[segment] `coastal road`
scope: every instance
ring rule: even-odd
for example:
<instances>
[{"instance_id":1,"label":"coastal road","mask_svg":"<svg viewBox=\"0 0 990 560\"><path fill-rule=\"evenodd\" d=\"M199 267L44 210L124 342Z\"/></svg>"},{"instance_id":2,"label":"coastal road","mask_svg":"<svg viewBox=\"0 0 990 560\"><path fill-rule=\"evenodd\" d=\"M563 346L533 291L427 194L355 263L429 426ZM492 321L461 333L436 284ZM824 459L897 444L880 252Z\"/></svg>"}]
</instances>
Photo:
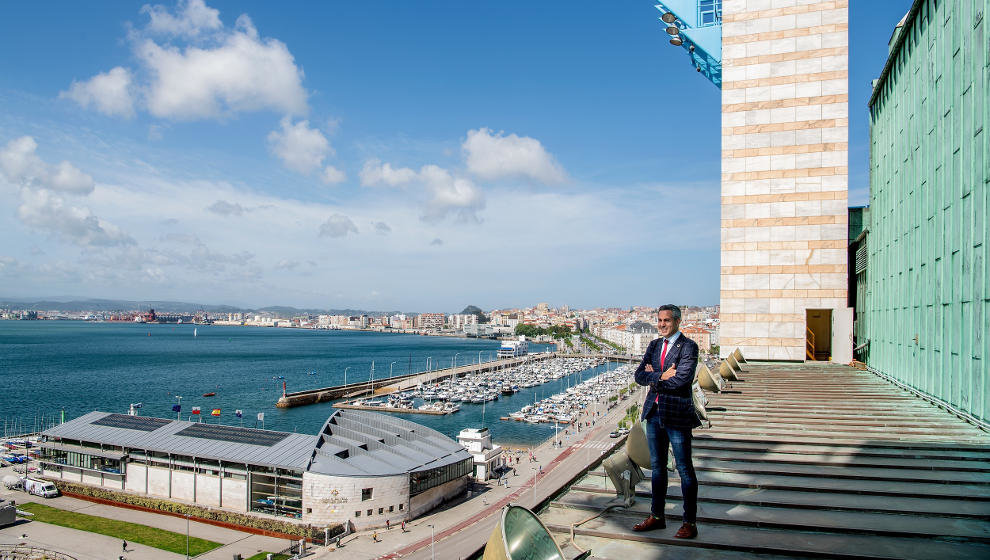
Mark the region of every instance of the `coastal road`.
<instances>
[{"instance_id":1,"label":"coastal road","mask_svg":"<svg viewBox=\"0 0 990 560\"><path fill-rule=\"evenodd\" d=\"M595 426L578 434L572 433L562 438L564 443L562 448L554 448L549 441L534 450L535 462L531 462L525 453L518 464L512 462L519 476L509 477L510 488L494 487L483 495L417 520L408 533L378 532L384 542L374 544L360 534L349 543L346 539L344 549L356 553L372 552L377 548L381 553L374 557L385 559L399 559L432 560L430 524L436 526L433 547L437 560L454 560L466 558L485 545L498 520L498 513L509 503L531 507L555 494L602 456L624 440L607 437L630 405L641 401L642 391L637 391L628 399L623 401L606 415L595 420ZM594 416L584 415L580 421L590 421ZM383 546L393 539L404 543L392 542L390 546Z\"/></svg>"}]
</instances>

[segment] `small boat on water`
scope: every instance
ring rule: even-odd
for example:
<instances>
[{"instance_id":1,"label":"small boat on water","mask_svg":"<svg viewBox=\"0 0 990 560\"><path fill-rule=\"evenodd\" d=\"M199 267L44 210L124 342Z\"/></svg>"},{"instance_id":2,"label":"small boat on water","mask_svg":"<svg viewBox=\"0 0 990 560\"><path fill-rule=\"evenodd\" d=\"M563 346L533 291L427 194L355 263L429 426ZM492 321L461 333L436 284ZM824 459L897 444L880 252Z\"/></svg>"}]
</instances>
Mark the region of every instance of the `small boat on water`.
<instances>
[{"instance_id":1,"label":"small boat on water","mask_svg":"<svg viewBox=\"0 0 990 560\"><path fill-rule=\"evenodd\" d=\"M216 396L216 393L214 392L208 392L201 395L204 397L212 397Z\"/></svg>"}]
</instances>

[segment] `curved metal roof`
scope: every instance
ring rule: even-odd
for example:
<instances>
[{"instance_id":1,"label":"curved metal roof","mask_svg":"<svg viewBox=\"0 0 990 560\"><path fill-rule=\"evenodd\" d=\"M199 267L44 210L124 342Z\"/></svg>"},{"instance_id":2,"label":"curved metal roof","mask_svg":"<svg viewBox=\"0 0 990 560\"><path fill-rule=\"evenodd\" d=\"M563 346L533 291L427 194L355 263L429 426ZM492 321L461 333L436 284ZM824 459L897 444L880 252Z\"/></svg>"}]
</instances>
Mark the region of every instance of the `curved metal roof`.
<instances>
[{"instance_id":1,"label":"curved metal roof","mask_svg":"<svg viewBox=\"0 0 990 560\"><path fill-rule=\"evenodd\" d=\"M437 431L404 419L367 411L339 410L329 417L317 436L213 424L130 416L103 412L92 412L45 431L43 435L53 438L75 440L112 446L236 463L312 472L336 476L388 476L425 470L459 462L472 456L459 443Z\"/></svg>"},{"instance_id":2,"label":"curved metal roof","mask_svg":"<svg viewBox=\"0 0 990 560\"><path fill-rule=\"evenodd\" d=\"M407 420L373 412L354 410L337 410L325 423L319 435L308 470L312 472L336 476L388 476L425 470L456 463L473 457L466 449L454 440L435 430Z\"/></svg>"}]
</instances>

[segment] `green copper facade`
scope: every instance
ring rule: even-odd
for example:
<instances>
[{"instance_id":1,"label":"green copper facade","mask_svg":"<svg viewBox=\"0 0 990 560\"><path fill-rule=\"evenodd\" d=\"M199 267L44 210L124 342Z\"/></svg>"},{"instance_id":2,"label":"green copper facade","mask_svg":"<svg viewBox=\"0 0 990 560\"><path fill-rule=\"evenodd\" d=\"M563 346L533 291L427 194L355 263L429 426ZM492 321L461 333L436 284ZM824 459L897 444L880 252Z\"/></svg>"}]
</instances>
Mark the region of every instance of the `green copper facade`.
<instances>
[{"instance_id":1,"label":"green copper facade","mask_svg":"<svg viewBox=\"0 0 990 560\"><path fill-rule=\"evenodd\" d=\"M865 270L856 271L857 295L857 345L870 343L856 355L872 369L931 396L985 423L990 419L990 357L987 332L990 328L990 278L988 274L990 158L988 119L990 84L989 0L916 0L891 40L891 55L870 99L871 137L871 190Z\"/></svg>"}]
</instances>

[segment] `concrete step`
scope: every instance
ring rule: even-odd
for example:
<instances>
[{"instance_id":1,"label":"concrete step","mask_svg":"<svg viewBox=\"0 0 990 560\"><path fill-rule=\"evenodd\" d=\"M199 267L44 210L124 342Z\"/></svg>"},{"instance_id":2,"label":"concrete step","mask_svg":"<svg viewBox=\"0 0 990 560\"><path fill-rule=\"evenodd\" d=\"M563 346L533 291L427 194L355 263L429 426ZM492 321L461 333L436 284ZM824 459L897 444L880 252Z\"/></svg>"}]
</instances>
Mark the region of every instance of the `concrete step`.
<instances>
[{"instance_id":1,"label":"concrete step","mask_svg":"<svg viewBox=\"0 0 990 560\"><path fill-rule=\"evenodd\" d=\"M698 523L719 523L745 525L800 531L833 532L844 534L866 534L904 538L930 538L945 537L986 544L990 542L990 522L968 518L951 518L918 514L893 514L872 512L762 506L750 504L730 504L714 502L699 502ZM613 497L598 493L577 491L573 489L566 495L552 502L552 506L579 508L596 512L614 503ZM617 511L617 515L624 514L641 520L650 514L650 499L637 499L631 508ZM665 511L668 523L673 524L682 518L683 506L679 498L667 499Z\"/></svg>"},{"instance_id":2,"label":"concrete step","mask_svg":"<svg viewBox=\"0 0 990 560\"><path fill-rule=\"evenodd\" d=\"M938 472L930 470L869 467L862 467L855 465L812 465L761 463L740 463L714 459L700 459L694 461L696 470L793 476L810 476L826 478L884 481L910 481L983 485L990 486L990 473L982 472L948 471Z\"/></svg>"},{"instance_id":3,"label":"concrete step","mask_svg":"<svg viewBox=\"0 0 990 560\"><path fill-rule=\"evenodd\" d=\"M720 409L713 407L707 414L729 418L737 418L749 421L757 421L765 419L785 419L790 421L799 420L803 423L818 424L849 424L864 425L875 424L883 426L900 426L909 427L918 425L918 415L907 414L895 415L880 415L874 414L864 417L862 413L858 414L853 412L843 413L832 411L813 412L797 410L790 412L776 410L772 411L763 410L758 412L732 409ZM927 420L924 427L953 428L959 425L954 422L946 420Z\"/></svg>"},{"instance_id":4,"label":"concrete step","mask_svg":"<svg viewBox=\"0 0 990 560\"><path fill-rule=\"evenodd\" d=\"M939 482L917 482L909 479L879 482L870 480L838 479L810 476L776 475L764 473L729 472L701 470L696 468L696 474L702 487L707 485L757 489L778 490L883 496L916 496L921 495L943 499L968 500L985 504L990 508L990 488L986 485L956 484L946 484ZM596 470L592 474L605 476L604 471ZM676 480L676 472L670 475L672 480ZM647 471L645 474L648 481L651 473Z\"/></svg>"},{"instance_id":5,"label":"concrete step","mask_svg":"<svg viewBox=\"0 0 990 560\"><path fill-rule=\"evenodd\" d=\"M592 551L591 559L599 560L629 559L656 560L794 560L802 556L772 554L757 554L746 551L684 546L659 546L651 542L641 542L637 540L614 538L610 535L603 537L582 534L575 537L577 542L583 549ZM578 552L570 543L569 533L552 532L551 534L560 545L566 559L577 558Z\"/></svg>"},{"instance_id":6,"label":"concrete step","mask_svg":"<svg viewBox=\"0 0 990 560\"><path fill-rule=\"evenodd\" d=\"M898 514L923 514L944 517L960 517L986 519L990 508L990 504L982 501L909 495L902 496L820 492L806 490L800 491L701 484L699 488L699 500L726 503L736 503L772 507L787 507L805 509L820 509ZM616 491L607 477L590 474L576 483L571 489L614 496ZM667 494L668 498L680 498L681 494L679 482L674 476L668 482ZM637 487L637 496L648 498L652 496L650 482L641 482Z\"/></svg>"},{"instance_id":7,"label":"concrete step","mask_svg":"<svg viewBox=\"0 0 990 560\"><path fill-rule=\"evenodd\" d=\"M975 461L960 461L944 459L921 458L917 459L899 457L877 458L834 453L804 454L765 452L747 452L736 449L728 450L719 450L693 447L693 455L694 459L717 460L743 463L750 462L762 462L776 464L831 466L850 466L860 468L879 468L939 471L949 471L990 473L990 463Z\"/></svg>"},{"instance_id":8,"label":"concrete step","mask_svg":"<svg viewBox=\"0 0 990 560\"><path fill-rule=\"evenodd\" d=\"M968 437L946 432L915 430L908 431L876 429L839 429L827 431L817 427L806 427L799 423L768 425L764 426L754 423L719 422L713 421L711 431L716 431L720 435L759 435L767 437L784 438L792 437L797 438L805 437L856 440L865 439L895 441L925 441L934 443L955 441L966 444L978 444L985 440L980 437Z\"/></svg>"},{"instance_id":9,"label":"concrete step","mask_svg":"<svg viewBox=\"0 0 990 560\"><path fill-rule=\"evenodd\" d=\"M802 455L827 454L854 457L920 459L918 460L939 459L947 459L955 461L990 463L990 451L972 451L949 449L920 449L858 446L852 445L826 445L811 443L788 443L770 442L763 440L734 440L696 437L693 442L693 449L698 450L704 449L761 453L769 452Z\"/></svg>"},{"instance_id":10,"label":"concrete step","mask_svg":"<svg viewBox=\"0 0 990 560\"><path fill-rule=\"evenodd\" d=\"M766 528L756 530L752 527L717 523L699 525L699 537L689 541L672 537L679 524L670 523L667 529L644 533L631 532L631 525L643 519L637 516L616 514L610 512L590 521L575 529L575 534L626 540L673 547L686 547L820 558L850 559L931 560L967 560L990 557L990 546L969 542L964 543L935 539L901 538L862 534L840 534L828 532L811 532ZM581 509L550 507L541 514L541 518L551 531L559 534L570 533L571 525L590 517L590 512Z\"/></svg>"},{"instance_id":11,"label":"concrete step","mask_svg":"<svg viewBox=\"0 0 990 560\"><path fill-rule=\"evenodd\" d=\"M694 436L694 442L702 441L735 442L749 444L756 443L774 445L828 445L851 446L868 449L906 450L914 452L918 451L929 452L963 452L978 457L984 457L979 460L990 460L990 442L985 441L971 444L952 442L909 440L870 440L862 438L847 438L840 440L830 436L809 436L791 433L787 437L769 438L762 435L738 434L726 435L717 433L713 430L696 430Z\"/></svg>"}]
</instances>

